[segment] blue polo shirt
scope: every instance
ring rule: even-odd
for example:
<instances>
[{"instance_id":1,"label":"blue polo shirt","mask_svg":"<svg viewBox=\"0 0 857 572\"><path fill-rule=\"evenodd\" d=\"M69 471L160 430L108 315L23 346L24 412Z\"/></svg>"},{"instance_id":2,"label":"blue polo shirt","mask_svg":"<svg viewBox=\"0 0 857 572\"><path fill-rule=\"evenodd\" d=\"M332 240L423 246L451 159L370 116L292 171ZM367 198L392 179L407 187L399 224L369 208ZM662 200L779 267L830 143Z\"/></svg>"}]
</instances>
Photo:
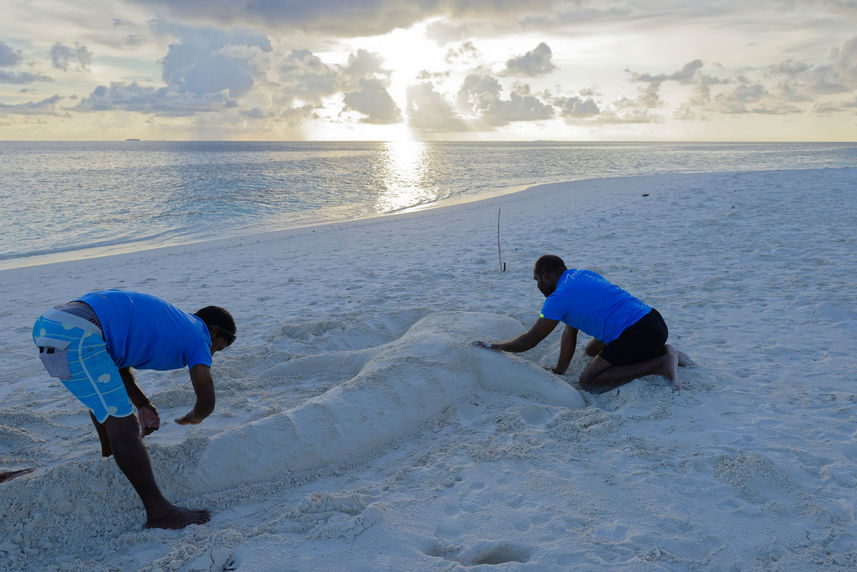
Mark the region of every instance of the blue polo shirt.
<instances>
[{"instance_id":1,"label":"blue polo shirt","mask_svg":"<svg viewBox=\"0 0 857 572\"><path fill-rule=\"evenodd\" d=\"M621 333L651 311L651 307L645 304L627 292L611 283L598 274L590 270L568 269L560 278L554 292L546 298L540 317L560 321L589 335L607 344L619 337Z\"/></svg>"},{"instance_id":2,"label":"blue polo shirt","mask_svg":"<svg viewBox=\"0 0 857 572\"><path fill-rule=\"evenodd\" d=\"M89 293L78 299L92 307L100 322L110 355L118 368L131 367L141 369L170 370L199 365L211 366L211 340L209 331L202 319L179 309L163 299L150 295L137 292L116 290L106 290Z\"/></svg>"}]
</instances>

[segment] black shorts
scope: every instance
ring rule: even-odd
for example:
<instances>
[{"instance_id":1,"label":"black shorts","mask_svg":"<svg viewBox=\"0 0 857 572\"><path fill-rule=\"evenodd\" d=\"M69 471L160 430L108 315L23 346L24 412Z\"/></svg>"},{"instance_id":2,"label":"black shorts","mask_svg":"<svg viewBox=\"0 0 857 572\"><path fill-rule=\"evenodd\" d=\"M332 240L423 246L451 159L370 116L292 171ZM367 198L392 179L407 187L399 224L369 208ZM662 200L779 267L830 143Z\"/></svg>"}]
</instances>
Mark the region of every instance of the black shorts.
<instances>
[{"instance_id":1,"label":"black shorts","mask_svg":"<svg viewBox=\"0 0 857 572\"><path fill-rule=\"evenodd\" d=\"M624 330L618 338L606 345L598 355L614 366L645 361L663 354L663 349L668 337L668 329L660 313L653 308L649 313Z\"/></svg>"}]
</instances>

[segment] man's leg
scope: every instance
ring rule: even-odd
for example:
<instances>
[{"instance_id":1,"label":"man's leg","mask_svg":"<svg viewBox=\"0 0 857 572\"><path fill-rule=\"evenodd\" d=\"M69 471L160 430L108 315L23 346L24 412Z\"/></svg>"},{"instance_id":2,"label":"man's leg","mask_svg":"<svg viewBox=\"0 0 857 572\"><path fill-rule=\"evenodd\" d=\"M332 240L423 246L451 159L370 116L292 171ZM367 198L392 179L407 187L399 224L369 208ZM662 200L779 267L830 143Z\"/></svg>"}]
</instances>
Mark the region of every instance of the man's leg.
<instances>
[{"instance_id":1,"label":"man's leg","mask_svg":"<svg viewBox=\"0 0 857 572\"><path fill-rule=\"evenodd\" d=\"M101 453L103 457L110 457L112 453L107 433L103 425L99 423L93 413L90 410L90 416L98 435L101 448Z\"/></svg>"},{"instance_id":2,"label":"man's leg","mask_svg":"<svg viewBox=\"0 0 857 572\"><path fill-rule=\"evenodd\" d=\"M587 356L593 357L599 354L605 346L605 344L596 338L592 338L585 347L585 352Z\"/></svg>"},{"instance_id":3,"label":"man's leg","mask_svg":"<svg viewBox=\"0 0 857 572\"><path fill-rule=\"evenodd\" d=\"M171 504L162 495L155 481L147 453L140 437L140 429L135 415L122 417L108 417L103 424L116 463L131 483L144 505L147 515L146 528L163 528L176 529L183 528L191 524L202 524L210 521L210 512L206 510L192 510Z\"/></svg>"},{"instance_id":4,"label":"man's leg","mask_svg":"<svg viewBox=\"0 0 857 572\"><path fill-rule=\"evenodd\" d=\"M670 345L665 345L663 354L649 360L614 366L600 356L596 356L587 366L581 374L579 379L581 388L592 393L601 393L612 389L635 379L648 375L660 375L670 381L676 389L680 389L677 377L678 356L674 348Z\"/></svg>"}]
</instances>

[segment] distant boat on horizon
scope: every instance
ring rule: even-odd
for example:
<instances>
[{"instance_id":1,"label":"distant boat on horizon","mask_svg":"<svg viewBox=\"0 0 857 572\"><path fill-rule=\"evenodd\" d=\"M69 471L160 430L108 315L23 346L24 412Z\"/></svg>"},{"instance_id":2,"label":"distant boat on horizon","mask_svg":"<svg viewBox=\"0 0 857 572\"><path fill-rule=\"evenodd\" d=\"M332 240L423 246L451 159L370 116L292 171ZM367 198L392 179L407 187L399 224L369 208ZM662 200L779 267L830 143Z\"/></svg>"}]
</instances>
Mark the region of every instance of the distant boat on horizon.
<instances>
[{"instance_id":1,"label":"distant boat on horizon","mask_svg":"<svg viewBox=\"0 0 857 572\"><path fill-rule=\"evenodd\" d=\"M124 140L127 142L138 142L142 140L139 138L128 138Z\"/></svg>"}]
</instances>

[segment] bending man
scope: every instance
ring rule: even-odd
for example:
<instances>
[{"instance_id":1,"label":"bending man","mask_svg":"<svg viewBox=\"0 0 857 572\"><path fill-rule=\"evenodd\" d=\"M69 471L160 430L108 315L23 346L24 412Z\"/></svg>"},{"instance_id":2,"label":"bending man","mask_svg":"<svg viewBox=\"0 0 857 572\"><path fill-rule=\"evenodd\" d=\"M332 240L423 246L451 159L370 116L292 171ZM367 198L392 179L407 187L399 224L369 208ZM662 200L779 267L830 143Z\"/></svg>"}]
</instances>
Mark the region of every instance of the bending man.
<instances>
[{"instance_id":1,"label":"bending man","mask_svg":"<svg viewBox=\"0 0 857 572\"><path fill-rule=\"evenodd\" d=\"M174 421L179 424L198 424L215 409L215 394L210 368L214 353L230 345L235 339L235 324L228 311L216 306L208 306L191 315L154 296L130 291L108 290L89 293L74 301L53 308L43 313L33 327L33 338L45 368L51 376L59 378L68 390L88 407L100 439L103 457L113 457L142 500L147 515L146 528L182 528L191 524L203 524L211 518L208 510L194 510L173 505L164 498L155 481L148 455L141 439L159 428L160 420L157 410L138 386L131 368L165 370L187 367L196 398L192 411Z\"/></svg>"},{"instance_id":2,"label":"bending man","mask_svg":"<svg viewBox=\"0 0 857 572\"><path fill-rule=\"evenodd\" d=\"M562 259L554 255L543 255L535 264L533 274L539 289L546 298L539 318L529 331L514 339L502 343L474 342L478 347L509 352L524 352L536 346L561 322L566 324L561 341L560 353L556 367L550 368L554 373L564 374L569 365L575 350L578 332L582 330L593 337L584 351L593 358L579 376L580 388L595 393L601 393L643 376L656 374L668 379L678 390L677 365L689 365L688 357L665 343L668 336L667 326L658 312L596 273L588 270L568 269Z\"/></svg>"}]
</instances>

